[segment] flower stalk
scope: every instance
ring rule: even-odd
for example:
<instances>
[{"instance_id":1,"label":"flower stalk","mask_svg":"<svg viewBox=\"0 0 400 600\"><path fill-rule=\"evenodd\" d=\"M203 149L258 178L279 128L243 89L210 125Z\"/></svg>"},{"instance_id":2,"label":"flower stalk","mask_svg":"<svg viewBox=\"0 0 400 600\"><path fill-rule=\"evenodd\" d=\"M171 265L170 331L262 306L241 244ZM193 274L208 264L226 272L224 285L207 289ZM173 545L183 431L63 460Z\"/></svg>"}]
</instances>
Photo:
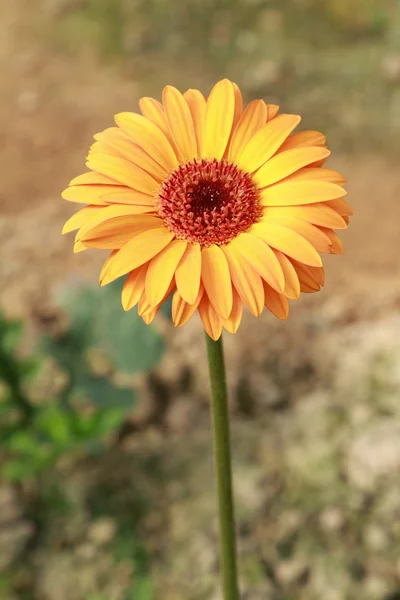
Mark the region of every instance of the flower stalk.
<instances>
[{"instance_id":1,"label":"flower stalk","mask_svg":"<svg viewBox=\"0 0 400 600\"><path fill-rule=\"evenodd\" d=\"M237 573L237 560L234 511L232 484L232 476L228 406L225 369L223 352L222 337L215 341L206 334L206 338L212 398L211 403L211 412L213 431L215 471L216 475L219 513L220 553L224 600L239 600L239 595Z\"/></svg>"}]
</instances>

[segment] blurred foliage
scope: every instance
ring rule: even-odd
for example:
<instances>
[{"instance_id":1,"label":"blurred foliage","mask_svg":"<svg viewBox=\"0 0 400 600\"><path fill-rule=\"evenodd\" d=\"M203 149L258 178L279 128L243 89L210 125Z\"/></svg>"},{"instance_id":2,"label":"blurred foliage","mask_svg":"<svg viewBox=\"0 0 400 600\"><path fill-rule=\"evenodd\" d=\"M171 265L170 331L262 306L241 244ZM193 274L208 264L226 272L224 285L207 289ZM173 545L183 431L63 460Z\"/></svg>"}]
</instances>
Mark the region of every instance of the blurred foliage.
<instances>
[{"instance_id":1,"label":"blurred foliage","mask_svg":"<svg viewBox=\"0 0 400 600\"><path fill-rule=\"evenodd\" d=\"M6 480L19 481L36 476L52 466L65 453L72 454L83 450L91 452L101 449L103 441L116 432L134 405L136 398L133 386L121 387L115 381L117 373L136 373L150 370L160 360L164 347L162 337L155 329L144 324L136 314L125 314L120 305L120 288L116 284L103 291L86 287L64 297L62 302L68 317L68 325L60 332L54 335L46 334L42 341L41 350L26 358L19 358L18 350L23 333L23 324L0 317L0 381L2 385L0 399L2 450L4 457L1 473ZM33 401L29 392L50 356L54 373L60 372L65 383L52 396ZM100 356L100 369L96 361L96 351Z\"/></svg>"}]
</instances>

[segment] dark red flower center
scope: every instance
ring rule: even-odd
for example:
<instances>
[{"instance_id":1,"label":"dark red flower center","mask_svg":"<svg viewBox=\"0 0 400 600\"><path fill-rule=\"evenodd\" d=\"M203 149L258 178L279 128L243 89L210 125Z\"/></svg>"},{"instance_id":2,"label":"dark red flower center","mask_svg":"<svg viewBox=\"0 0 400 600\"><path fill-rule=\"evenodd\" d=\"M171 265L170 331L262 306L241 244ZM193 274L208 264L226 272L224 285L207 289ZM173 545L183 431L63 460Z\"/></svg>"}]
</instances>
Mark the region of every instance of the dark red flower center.
<instances>
[{"instance_id":1,"label":"dark red flower center","mask_svg":"<svg viewBox=\"0 0 400 600\"><path fill-rule=\"evenodd\" d=\"M260 219L262 212L259 193L250 174L246 173L233 164L226 161L208 160L203 159L182 165L172 172L162 185L158 194L158 210L169 229L175 233L176 237L206 246L214 244L225 245L240 233L246 231Z\"/></svg>"}]
</instances>

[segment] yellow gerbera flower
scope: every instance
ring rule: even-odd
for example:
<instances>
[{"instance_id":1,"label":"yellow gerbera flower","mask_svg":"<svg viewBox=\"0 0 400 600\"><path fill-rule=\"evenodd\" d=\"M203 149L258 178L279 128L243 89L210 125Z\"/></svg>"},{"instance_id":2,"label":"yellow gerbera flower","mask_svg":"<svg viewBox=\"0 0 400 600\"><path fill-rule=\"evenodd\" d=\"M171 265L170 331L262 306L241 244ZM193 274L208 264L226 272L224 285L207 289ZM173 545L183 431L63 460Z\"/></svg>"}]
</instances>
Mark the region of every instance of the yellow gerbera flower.
<instances>
[{"instance_id":1,"label":"yellow gerbera flower","mask_svg":"<svg viewBox=\"0 0 400 600\"><path fill-rule=\"evenodd\" d=\"M282 320L288 316L288 299L297 299L301 292L317 292L325 281L320 253L342 253L342 245L333 229L345 229L352 211L343 199L345 179L338 173L322 167L329 154L323 135L315 131L292 132L301 120L299 116L285 114L277 115L278 107L255 99L244 110L240 89L226 78L216 84L207 99L197 90L190 89L182 95L175 87L167 86L163 91L162 104L151 98L142 98L139 103L142 114L122 113L115 116L116 126L97 134L89 152L87 166L90 171L73 179L62 195L66 200L87 204L64 225L63 233L77 229L75 253L90 247L112 250L100 274L101 286L127 274L122 294L123 308L128 311L138 303L138 311L146 323L150 323L167 297L173 292L172 317L176 326L182 326L198 310L207 333L215 340L219 338L223 327L234 334L240 324L243 303L255 317L261 314L265 306Z\"/></svg>"}]
</instances>

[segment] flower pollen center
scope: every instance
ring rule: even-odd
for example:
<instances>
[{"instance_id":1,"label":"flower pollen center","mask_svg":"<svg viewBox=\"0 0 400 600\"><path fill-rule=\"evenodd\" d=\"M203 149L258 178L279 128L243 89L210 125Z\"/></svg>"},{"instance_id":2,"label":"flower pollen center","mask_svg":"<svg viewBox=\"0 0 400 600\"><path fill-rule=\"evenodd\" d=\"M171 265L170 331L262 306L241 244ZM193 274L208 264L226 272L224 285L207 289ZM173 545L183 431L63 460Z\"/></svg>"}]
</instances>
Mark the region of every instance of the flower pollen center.
<instances>
[{"instance_id":1,"label":"flower pollen center","mask_svg":"<svg viewBox=\"0 0 400 600\"><path fill-rule=\"evenodd\" d=\"M234 164L224 161L202 159L201 161L193 161L180 166L163 182L157 196L158 211L169 229L180 239L205 246L227 244L240 233L246 231L261 218L262 212L259 192L252 179L251 175L243 171Z\"/></svg>"}]
</instances>

